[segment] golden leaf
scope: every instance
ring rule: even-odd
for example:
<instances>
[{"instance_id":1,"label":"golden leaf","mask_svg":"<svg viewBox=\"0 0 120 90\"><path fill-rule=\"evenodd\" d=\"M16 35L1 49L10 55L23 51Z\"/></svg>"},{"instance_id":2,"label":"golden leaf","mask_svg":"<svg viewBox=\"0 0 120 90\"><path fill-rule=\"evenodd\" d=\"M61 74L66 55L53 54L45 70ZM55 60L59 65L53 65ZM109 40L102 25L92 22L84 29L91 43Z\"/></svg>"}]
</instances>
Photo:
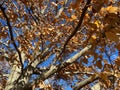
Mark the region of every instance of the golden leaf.
<instances>
[{"instance_id":1,"label":"golden leaf","mask_svg":"<svg viewBox=\"0 0 120 90\"><path fill-rule=\"evenodd\" d=\"M101 22L97 20L96 19L95 23L98 29L100 26Z\"/></svg>"},{"instance_id":2,"label":"golden leaf","mask_svg":"<svg viewBox=\"0 0 120 90\"><path fill-rule=\"evenodd\" d=\"M74 15L71 15L71 18L74 20L78 18Z\"/></svg>"},{"instance_id":3,"label":"golden leaf","mask_svg":"<svg viewBox=\"0 0 120 90\"><path fill-rule=\"evenodd\" d=\"M105 9L110 13L116 13L117 12L119 8L114 6L109 6Z\"/></svg>"},{"instance_id":4,"label":"golden leaf","mask_svg":"<svg viewBox=\"0 0 120 90\"><path fill-rule=\"evenodd\" d=\"M49 31L51 31L55 28L48 28Z\"/></svg>"},{"instance_id":5,"label":"golden leaf","mask_svg":"<svg viewBox=\"0 0 120 90\"><path fill-rule=\"evenodd\" d=\"M92 35L89 40L90 43L92 43L98 38L94 35Z\"/></svg>"},{"instance_id":6,"label":"golden leaf","mask_svg":"<svg viewBox=\"0 0 120 90\"><path fill-rule=\"evenodd\" d=\"M97 37L94 35L93 35L90 37L94 40L96 40Z\"/></svg>"}]
</instances>

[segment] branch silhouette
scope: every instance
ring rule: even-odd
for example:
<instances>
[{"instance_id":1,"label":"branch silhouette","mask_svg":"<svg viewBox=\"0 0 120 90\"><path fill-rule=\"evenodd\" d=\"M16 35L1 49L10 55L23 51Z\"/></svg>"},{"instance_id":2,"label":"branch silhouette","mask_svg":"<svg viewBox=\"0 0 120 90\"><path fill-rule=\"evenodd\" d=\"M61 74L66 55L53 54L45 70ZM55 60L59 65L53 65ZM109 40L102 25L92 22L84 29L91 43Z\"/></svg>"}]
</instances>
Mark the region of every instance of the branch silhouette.
<instances>
[{"instance_id":1,"label":"branch silhouette","mask_svg":"<svg viewBox=\"0 0 120 90\"><path fill-rule=\"evenodd\" d=\"M16 44L13 36L12 27L10 23L10 21L8 17L5 12L5 8L4 7L3 8L1 4L0 7L0 8L2 12L4 17L5 17L9 31L11 40L14 46L14 47L16 50L18 54L21 65L21 73L23 73L23 65L21 53Z\"/></svg>"},{"instance_id":2,"label":"branch silhouette","mask_svg":"<svg viewBox=\"0 0 120 90\"><path fill-rule=\"evenodd\" d=\"M82 23L86 12L91 1L92 0L88 0L85 6L82 11L82 13L79 20L78 24L71 34L70 35L66 40L64 44L63 49L62 48L61 52L58 57L59 58L65 50L66 47L71 38L75 35L81 26Z\"/></svg>"}]
</instances>

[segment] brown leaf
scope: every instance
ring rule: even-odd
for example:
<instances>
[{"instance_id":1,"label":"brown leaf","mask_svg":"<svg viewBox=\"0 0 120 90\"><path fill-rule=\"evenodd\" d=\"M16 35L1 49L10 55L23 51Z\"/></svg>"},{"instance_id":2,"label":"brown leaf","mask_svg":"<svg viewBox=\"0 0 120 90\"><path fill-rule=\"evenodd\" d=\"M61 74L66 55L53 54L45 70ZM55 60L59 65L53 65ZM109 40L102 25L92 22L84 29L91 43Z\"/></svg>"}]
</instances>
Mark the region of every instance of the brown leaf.
<instances>
[{"instance_id":1,"label":"brown leaf","mask_svg":"<svg viewBox=\"0 0 120 90\"><path fill-rule=\"evenodd\" d=\"M106 73L100 73L100 75L99 73L100 77L105 85L108 87L109 87L111 83L110 82Z\"/></svg>"},{"instance_id":2,"label":"brown leaf","mask_svg":"<svg viewBox=\"0 0 120 90\"><path fill-rule=\"evenodd\" d=\"M120 43L116 45L117 49L120 50Z\"/></svg>"},{"instance_id":3,"label":"brown leaf","mask_svg":"<svg viewBox=\"0 0 120 90\"><path fill-rule=\"evenodd\" d=\"M100 61L96 61L96 64L95 64L100 70L102 67L102 62Z\"/></svg>"},{"instance_id":4,"label":"brown leaf","mask_svg":"<svg viewBox=\"0 0 120 90\"><path fill-rule=\"evenodd\" d=\"M104 0L104 3L107 4L108 4L109 0Z\"/></svg>"},{"instance_id":5,"label":"brown leaf","mask_svg":"<svg viewBox=\"0 0 120 90\"><path fill-rule=\"evenodd\" d=\"M94 30L98 29L97 28L97 25L93 23L88 23L86 24Z\"/></svg>"},{"instance_id":6,"label":"brown leaf","mask_svg":"<svg viewBox=\"0 0 120 90\"><path fill-rule=\"evenodd\" d=\"M109 6L105 9L110 13L116 13L119 9L116 5L116 7L111 5L112 6Z\"/></svg>"},{"instance_id":7,"label":"brown leaf","mask_svg":"<svg viewBox=\"0 0 120 90\"><path fill-rule=\"evenodd\" d=\"M87 61L89 60L85 59L84 58L83 63L87 64L89 62Z\"/></svg>"},{"instance_id":8,"label":"brown leaf","mask_svg":"<svg viewBox=\"0 0 120 90\"><path fill-rule=\"evenodd\" d=\"M108 39L112 41L119 42L119 37L113 33L109 31L110 32L105 32L107 39Z\"/></svg>"},{"instance_id":9,"label":"brown leaf","mask_svg":"<svg viewBox=\"0 0 120 90\"><path fill-rule=\"evenodd\" d=\"M102 0L97 0L93 3L92 8L93 13L95 13L99 12L102 7L104 3L104 1Z\"/></svg>"},{"instance_id":10,"label":"brown leaf","mask_svg":"<svg viewBox=\"0 0 120 90\"><path fill-rule=\"evenodd\" d=\"M115 60L115 64L119 66L120 66L120 58L118 58Z\"/></svg>"}]
</instances>

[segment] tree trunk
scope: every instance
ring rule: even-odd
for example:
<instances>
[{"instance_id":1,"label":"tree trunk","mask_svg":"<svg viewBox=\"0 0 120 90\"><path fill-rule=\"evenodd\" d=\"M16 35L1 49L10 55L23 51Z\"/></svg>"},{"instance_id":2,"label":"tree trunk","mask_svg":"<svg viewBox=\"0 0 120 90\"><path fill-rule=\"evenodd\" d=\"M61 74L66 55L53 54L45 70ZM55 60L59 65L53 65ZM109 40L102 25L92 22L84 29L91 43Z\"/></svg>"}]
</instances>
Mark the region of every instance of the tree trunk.
<instances>
[{"instance_id":1,"label":"tree trunk","mask_svg":"<svg viewBox=\"0 0 120 90\"><path fill-rule=\"evenodd\" d=\"M18 78L19 77L21 72L21 68L19 67L18 69L18 62L16 60L11 70L11 72L8 78L6 85L5 90L14 90L13 87L15 86L15 82Z\"/></svg>"}]
</instances>

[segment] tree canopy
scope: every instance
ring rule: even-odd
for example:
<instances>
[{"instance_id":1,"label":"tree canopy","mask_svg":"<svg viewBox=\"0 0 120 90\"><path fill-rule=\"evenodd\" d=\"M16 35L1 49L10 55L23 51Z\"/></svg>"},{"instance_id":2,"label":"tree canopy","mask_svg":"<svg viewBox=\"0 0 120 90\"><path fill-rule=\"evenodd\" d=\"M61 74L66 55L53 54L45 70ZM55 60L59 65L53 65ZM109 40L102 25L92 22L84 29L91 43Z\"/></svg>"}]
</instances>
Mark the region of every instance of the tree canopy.
<instances>
[{"instance_id":1,"label":"tree canopy","mask_svg":"<svg viewBox=\"0 0 120 90\"><path fill-rule=\"evenodd\" d=\"M110 89L115 90L119 90L120 86L120 58L119 54L120 46L120 0L0 0L0 66L0 90L35 90L39 89L42 90L68 90L69 87L72 90L89 90L87 89L95 90L99 90L103 89L107 90Z\"/></svg>"}]
</instances>

